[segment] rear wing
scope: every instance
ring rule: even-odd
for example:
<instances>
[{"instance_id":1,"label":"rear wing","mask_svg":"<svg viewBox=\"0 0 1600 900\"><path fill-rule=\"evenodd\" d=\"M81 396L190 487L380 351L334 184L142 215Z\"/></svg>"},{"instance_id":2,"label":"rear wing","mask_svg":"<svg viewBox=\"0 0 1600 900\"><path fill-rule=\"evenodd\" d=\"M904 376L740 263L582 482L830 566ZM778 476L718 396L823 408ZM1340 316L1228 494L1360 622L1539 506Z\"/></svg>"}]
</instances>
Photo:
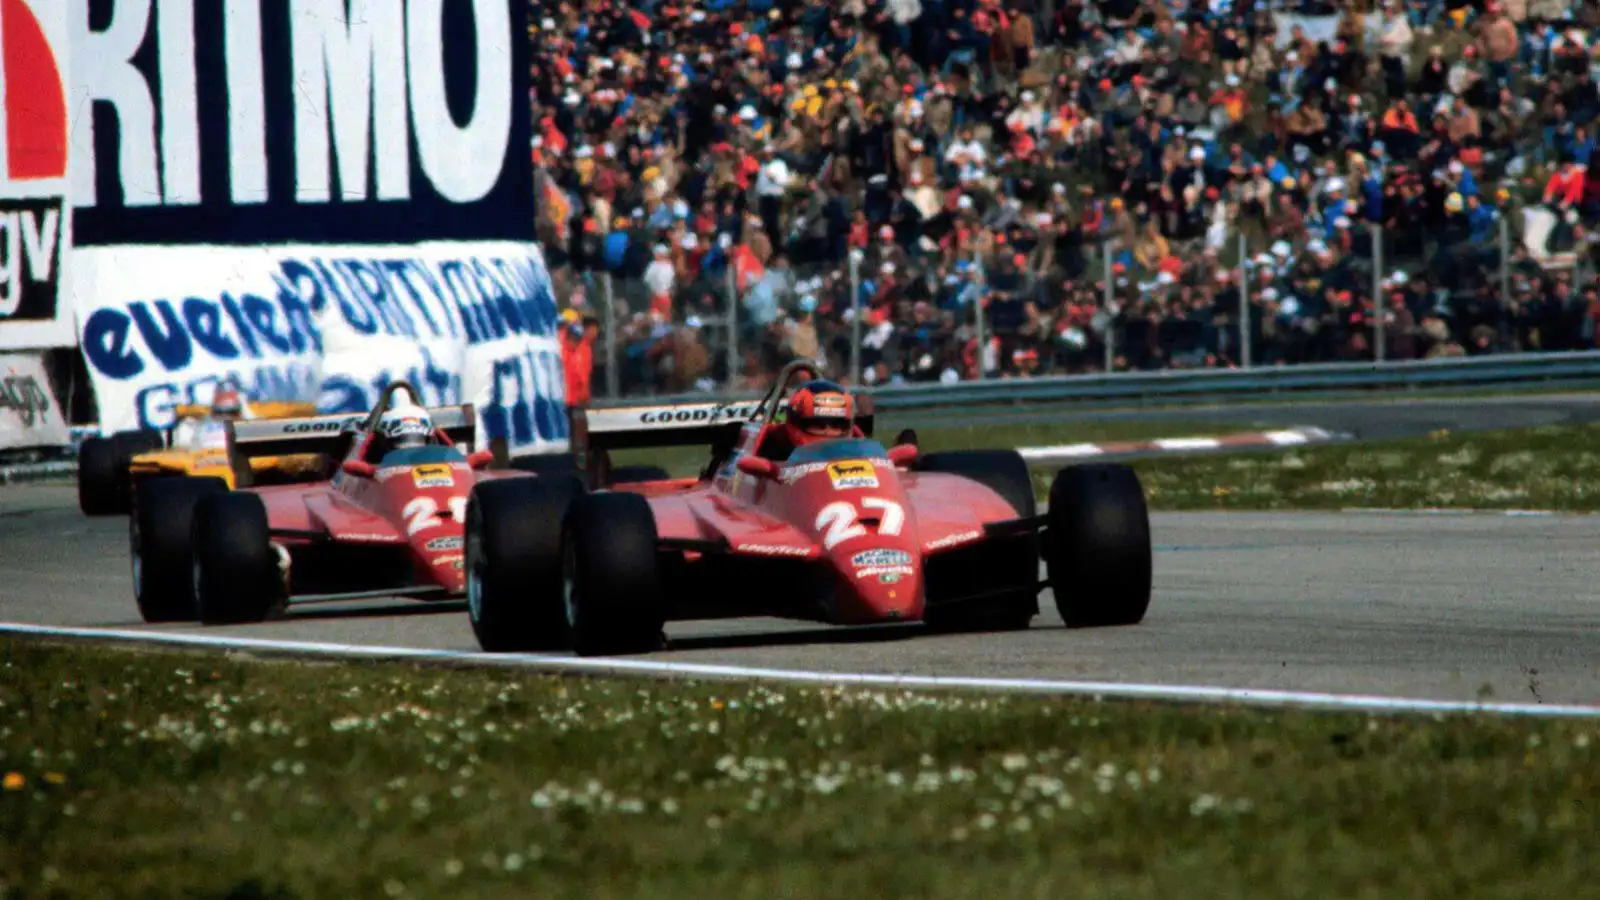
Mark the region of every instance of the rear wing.
<instances>
[{"instance_id":1,"label":"rear wing","mask_svg":"<svg viewBox=\"0 0 1600 900\"><path fill-rule=\"evenodd\" d=\"M588 449L599 450L732 444L744 426L755 421L760 405L760 400L595 408L574 415L573 431ZM870 399L858 396L856 422L867 435L872 434L873 414ZM778 411L786 410L786 401L779 401Z\"/></svg>"},{"instance_id":2,"label":"rear wing","mask_svg":"<svg viewBox=\"0 0 1600 900\"><path fill-rule=\"evenodd\" d=\"M350 437L363 429L371 412L334 414L293 418L244 420L227 423L229 446L245 458L282 455L319 454L341 456L348 450ZM472 403L455 406L428 408L428 413L436 428L442 429L452 441L465 448L472 448L476 435L476 416Z\"/></svg>"},{"instance_id":3,"label":"rear wing","mask_svg":"<svg viewBox=\"0 0 1600 900\"><path fill-rule=\"evenodd\" d=\"M758 407L758 401L726 403L715 402L652 406L637 406L590 409L581 414L581 429L588 447L594 449L612 449L702 445L716 443L719 437L735 435L747 424L754 420Z\"/></svg>"}]
</instances>

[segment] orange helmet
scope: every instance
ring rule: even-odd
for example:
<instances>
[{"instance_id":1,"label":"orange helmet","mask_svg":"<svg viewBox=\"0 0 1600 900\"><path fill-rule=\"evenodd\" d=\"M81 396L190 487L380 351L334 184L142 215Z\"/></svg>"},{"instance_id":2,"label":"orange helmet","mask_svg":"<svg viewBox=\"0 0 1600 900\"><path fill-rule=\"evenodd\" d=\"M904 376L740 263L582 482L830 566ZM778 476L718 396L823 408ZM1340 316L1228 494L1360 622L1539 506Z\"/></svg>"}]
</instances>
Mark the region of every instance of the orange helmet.
<instances>
[{"instance_id":1,"label":"orange helmet","mask_svg":"<svg viewBox=\"0 0 1600 900\"><path fill-rule=\"evenodd\" d=\"M225 387L218 389L214 395L211 410L213 416L220 418L237 418L242 415L243 409L242 397L239 391L233 388Z\"/></svg>"},{"instance_id":2,"label":"orange helmet","mask_svg":"<svg viewBox=\"0 0 1600 900\"><path fill-rule=\"evenodd\" d=\"M789 399L785 427L792 445L797 448L818 440L849 436L854 422L854 405L852 397L840 386L829 381L813 380L798 387Z\"/></svg>"}]
</instances>

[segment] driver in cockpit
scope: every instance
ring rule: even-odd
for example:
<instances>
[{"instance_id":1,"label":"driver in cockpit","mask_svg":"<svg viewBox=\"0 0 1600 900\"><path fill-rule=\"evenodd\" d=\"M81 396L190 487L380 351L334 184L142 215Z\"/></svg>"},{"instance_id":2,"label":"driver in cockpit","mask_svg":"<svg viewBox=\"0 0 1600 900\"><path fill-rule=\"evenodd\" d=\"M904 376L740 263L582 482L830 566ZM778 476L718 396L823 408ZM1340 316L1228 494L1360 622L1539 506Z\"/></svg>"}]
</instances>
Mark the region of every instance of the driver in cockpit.
<instances>
[{"instance_id":1,"label":"driver in cockpit","mask_svg":"<svg viewBox=\"0 0 1600 900\"><path fill-rule=\"evenodd\" d=\"M790 396L782 425L772 433L760 455L780 462L786 460L795 449L820 440L848 437L852 433L855 417L855 401L844 388L833 382L814 378L802 384Z\"/></svg>"}]
</instances>

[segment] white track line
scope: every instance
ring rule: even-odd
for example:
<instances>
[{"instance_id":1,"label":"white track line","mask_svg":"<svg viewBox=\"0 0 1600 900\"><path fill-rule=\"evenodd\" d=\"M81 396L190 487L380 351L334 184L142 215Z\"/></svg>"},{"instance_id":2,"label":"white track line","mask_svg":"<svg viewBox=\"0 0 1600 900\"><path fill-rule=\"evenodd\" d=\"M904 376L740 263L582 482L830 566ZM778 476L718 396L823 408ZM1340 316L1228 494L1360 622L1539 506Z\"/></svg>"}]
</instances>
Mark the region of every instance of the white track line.
<instances>
[{"instance_id":1,"label":"white track line","mask_svg":"<svg viewBox=\"0 0 1600 900\"><path fill-rule=\"evenodd\" d=\"M542 671L738 679L898 689L965 689L1172 701L1204 701L1250 705L1374 712L1446 713L1490 713L1519 716L1600 718L1600 706L1487 703L1207 686L1116 683L982 677L923 676L774 669L741 666L626 659L589 659L531 654L492 654L477 652L262 639L131 630L59 627L0 622L0 633L137 642L347 658L379 658L519 667Z\"/></svg>"}]
</instances>

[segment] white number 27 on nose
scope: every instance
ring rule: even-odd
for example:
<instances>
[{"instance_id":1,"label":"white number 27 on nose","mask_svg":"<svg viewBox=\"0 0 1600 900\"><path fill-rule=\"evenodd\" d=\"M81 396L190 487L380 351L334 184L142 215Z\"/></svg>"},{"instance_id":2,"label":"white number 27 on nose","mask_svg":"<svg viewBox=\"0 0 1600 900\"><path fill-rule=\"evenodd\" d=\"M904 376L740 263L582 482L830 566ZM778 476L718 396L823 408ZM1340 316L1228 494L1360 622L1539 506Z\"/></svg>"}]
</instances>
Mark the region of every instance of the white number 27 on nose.
<instances>
[{"instance_id":1,"label":"white number 27 on nose","mask_svg":"<svg viewBox=\"0 0 1600 900\"><path fill-rule=\"evenodd\" d=\"M823 542L825 550L830 550L844 541L866 534L866 530L858 523L858 514L855 505L849 502L841 501L826 505L818 513L814 527L823 531ZM901 532L904 520L903 507L897 502L881 498L867 497L859 500L861 507L868 510L881 510L883 514L879 530L880 534L894 536Z\"/></svg>"},{"instance_id":2,"label":"white number 27 on nose","mask_svg":"<svg viewBox=\"0 0 1600 900\"><path fill-rule=\"evenodd\" d=\"M402 510L402 517L406 520L407 536L413 536L422 531L442 524L442 519L438 516L439 506L434 498L425 496L412 499ZM465 522L468 499L465 495L449 498L448 504L451 517L457 522Z\"/></svg>"}]
</instances>

